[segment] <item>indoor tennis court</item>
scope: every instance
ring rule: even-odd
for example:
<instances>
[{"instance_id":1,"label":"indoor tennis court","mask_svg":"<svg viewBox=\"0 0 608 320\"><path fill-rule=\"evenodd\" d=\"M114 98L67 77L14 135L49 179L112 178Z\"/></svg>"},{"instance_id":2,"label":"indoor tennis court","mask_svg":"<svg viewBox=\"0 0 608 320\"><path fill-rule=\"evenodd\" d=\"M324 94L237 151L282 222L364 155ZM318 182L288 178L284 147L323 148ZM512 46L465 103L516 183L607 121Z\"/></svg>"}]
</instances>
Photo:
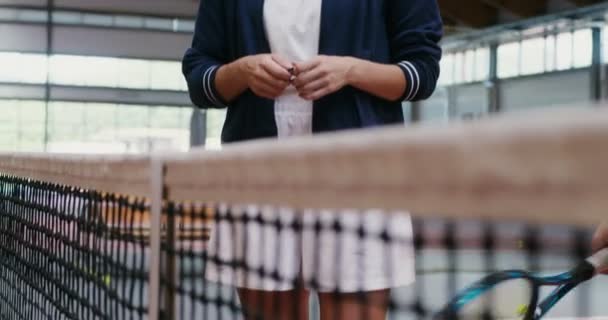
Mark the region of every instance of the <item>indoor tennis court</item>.
<instances>
[{"instance_id":1,"label":"indoor tennis court","mask_svg":"<svg viewBox=\"0 0 608 320\"><path fill-rule=\"evenodd\" d=\"M608 319L608 2L593 0L347 0L0 0L0 320L311 320Z\"/></svg>"}]
</instances>

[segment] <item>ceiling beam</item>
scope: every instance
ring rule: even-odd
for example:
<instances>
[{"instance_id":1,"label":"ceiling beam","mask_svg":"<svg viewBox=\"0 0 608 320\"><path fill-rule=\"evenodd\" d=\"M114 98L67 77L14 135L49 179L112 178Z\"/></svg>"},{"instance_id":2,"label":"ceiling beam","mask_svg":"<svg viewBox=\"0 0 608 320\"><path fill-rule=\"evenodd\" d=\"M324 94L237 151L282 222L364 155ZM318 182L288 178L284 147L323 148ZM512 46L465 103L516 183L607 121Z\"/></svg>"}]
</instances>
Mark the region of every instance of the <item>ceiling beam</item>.
<instances>
[{"instance_id":1,"label":"ceiling beam","mask_svg":"<svg viewBox=\"0 0 608 320\"><path fill-rule=\"evenodd\" d=\"M601 2L600 0L569 0L569 2L570 2L578 7L582 7L594 4Z\"/></svg>"},{"instance_id":2,"label":"ceiling beam","mask_svg":"<svg viewBox=\"0 0 608 320\"><path fill-rule=\"evenodd\" d=\"M455 21L459 24L462 25L474 28L482 28L497 23L498 13L497 9L490 6L477 0L461 0L457 1L453 0L438 0L443 15L450 20Z\"/></svg>"},{"instance_id":3,"label":"ceiling beam","mask_svg":"<svg viewBox=\"0 0 608 320\"><path fill-rule=\"evenodd\" d=\"M527 18L544 14L547 12L547 0L481 0L485 3L499 10L503 10L508 12L520 18Z\"/></svg>"}]
</instances>

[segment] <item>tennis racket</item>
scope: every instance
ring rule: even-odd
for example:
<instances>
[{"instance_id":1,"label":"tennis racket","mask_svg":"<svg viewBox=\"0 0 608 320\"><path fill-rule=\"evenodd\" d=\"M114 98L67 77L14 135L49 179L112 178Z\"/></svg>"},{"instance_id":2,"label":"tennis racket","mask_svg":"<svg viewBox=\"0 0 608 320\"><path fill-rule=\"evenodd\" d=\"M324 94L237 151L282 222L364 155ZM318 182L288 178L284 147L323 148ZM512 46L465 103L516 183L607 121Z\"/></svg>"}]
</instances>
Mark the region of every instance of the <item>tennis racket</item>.
<instances>
[{"instance_id":1,"label":"tennis racket","mask_svg":"<svg viewBox=\"0 0 608 320\"><path fill-rule=\"evenodd\" d=\"M533 320L540 319L566 295L580 284L589 280L604 271L608 271L608 249L604 249L582 262L572 270L561 274L550 276L538 276L529 272L518 270L511 270L494 273L480 280L464 290L454 298L439 312L432 318L437 320L450 319L512 319ZM546 286L552 286L557 287L545 298L540 301L540 289Z\"/></svg>"}]
</instances>

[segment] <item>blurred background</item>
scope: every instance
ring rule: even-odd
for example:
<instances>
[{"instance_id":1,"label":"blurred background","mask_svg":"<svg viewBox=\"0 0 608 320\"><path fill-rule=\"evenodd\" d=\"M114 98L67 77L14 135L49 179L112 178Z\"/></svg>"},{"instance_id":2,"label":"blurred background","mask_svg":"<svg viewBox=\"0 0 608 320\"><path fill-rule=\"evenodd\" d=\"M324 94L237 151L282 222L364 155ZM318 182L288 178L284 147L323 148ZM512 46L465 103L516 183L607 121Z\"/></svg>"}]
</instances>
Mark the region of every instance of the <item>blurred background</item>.
<instances>
[{"instance_id":1,"label":"blurred background","mask_svg":"<svg viewBox=\"0 0 608 320\"><path fill-rule=\"evenodd\" d=\"M225 114L223 110L195 111L190 102L181 72L181 57L191 40L198 0L0 0L0 151L38 151L92 153L135 153L164 150L186 150L192 145L204 144L209 148L218 148L220 132ZM439 0L446 27L440 85L432 98L424 102L404 105L407 122L428 121L446 122L452 119L475 119L494 112L510 112L537 107L590 105L606 96L606 59L608 55L607 2L582 0Z\"/></svg>"}]
</instances>

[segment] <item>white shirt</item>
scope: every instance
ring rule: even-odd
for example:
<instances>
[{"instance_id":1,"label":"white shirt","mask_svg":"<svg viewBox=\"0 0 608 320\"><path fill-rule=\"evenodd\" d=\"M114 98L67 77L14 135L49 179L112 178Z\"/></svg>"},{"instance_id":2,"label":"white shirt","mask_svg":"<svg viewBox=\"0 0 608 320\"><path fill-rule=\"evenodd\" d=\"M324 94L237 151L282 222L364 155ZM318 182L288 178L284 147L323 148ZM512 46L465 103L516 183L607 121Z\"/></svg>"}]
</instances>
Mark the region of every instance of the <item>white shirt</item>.
<instances>
[{"instance_id":1,"label":"white shirt","mask_svg":"<svg viewBox=\"0 0 608 320\"><path fill-rule=\"evenodd\" d=\"M318 55L321 17L322 0L265 0L264 7L264 20L266 32L272 53L278 54L293 62L301 62L306 61ZM312 113L313 103L300 98L294 87L290 85L283 94L275 100L275 117L279 138L312 134Z\"/></svg>"}]
</instances>

